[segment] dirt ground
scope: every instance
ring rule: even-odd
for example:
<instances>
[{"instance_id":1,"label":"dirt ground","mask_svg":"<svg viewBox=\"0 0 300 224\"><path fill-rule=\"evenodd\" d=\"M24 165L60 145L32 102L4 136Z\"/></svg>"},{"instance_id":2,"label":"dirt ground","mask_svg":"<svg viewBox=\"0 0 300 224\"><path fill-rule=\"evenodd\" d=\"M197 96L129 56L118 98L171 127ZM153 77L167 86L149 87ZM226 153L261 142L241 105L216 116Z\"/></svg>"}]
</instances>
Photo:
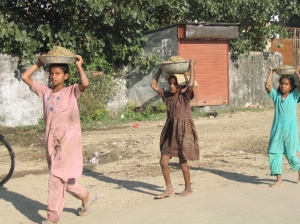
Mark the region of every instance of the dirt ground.
<instances>
[{"instance_id":1,"label":"dirt ground","mask_svg":"<svg viewBox=\"0 0 300 224\"><path fill-rule=\"evenodd\" d=\"M152 199L156 195L164 191L164 184L159 163L159 138L164 122L157 121L155 122L139 122L138 128L134 128L132 123L121 125L111 128L100 127L83 133L84 169L82 178L78 179L81 183L93 192L97 193L99 197L97 204L99 210L107 210L118 207L125 207ZM203 117L194 119L200 141L200 161L189 162L192 185L195 191L207 191L228 186L237 186L242 183L260 184L262 179L267 178L276 180L269 176L269 169L267 157L267 148L273 117L273 109L225 113L221 113L216 117L211 118ZM44 210L46 206L48 172L45 157L45 152L43 142L43 130L32 130L10 129L10 132L2 133L11 144L16 154L16 169L12 179L5 186L7 190L15 192L11 197L17 197L22 194L34 201L39 201L36 206L42 207L36 216L22 213L19 215L17 206L9 200L0 200L0 218L9 223L32 223L37 222L47 215ZM185 188L177 157L170 160L171 176L176 192L180 192ZM80 202L68 195L66 205L75 209ZM3 214L11 209L15 210L15 222L11 222ZM95 152L99 153L99 164L91 164L90 160ZM284 172L291 172L286 160L284 161Z\"/></svg>"}]
</instances>

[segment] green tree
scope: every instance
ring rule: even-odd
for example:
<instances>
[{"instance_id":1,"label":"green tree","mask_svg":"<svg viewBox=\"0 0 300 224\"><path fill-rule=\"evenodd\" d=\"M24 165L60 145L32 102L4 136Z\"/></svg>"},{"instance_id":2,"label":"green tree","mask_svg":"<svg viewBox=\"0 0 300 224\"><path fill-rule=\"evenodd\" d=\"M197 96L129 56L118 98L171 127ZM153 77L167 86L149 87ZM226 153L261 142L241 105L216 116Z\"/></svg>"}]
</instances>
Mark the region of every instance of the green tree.
<instances>
[{"instance_id":1,"label":"green tree","mask_svg":"<svg viewBox=\"0 0 300 224\"><path fill-rule=\"evenodd\" d=\"M288 27L298 27L299 29L300 25L300 16L296 15L293 15L289 20L287 24Z\"/></svg>"},{"instance_id":2,"label":"green tree","mask_svg":"<svg viewBox=\"0 0 300 224\"><path fill-rule=\"evenodd\" d=\"M113 80L119 73L116 68L130 63L134 66L138 65L145 70L153 67L157 62L157 58L153 57L145 58L143 54L143 46L147 40L143 34L150 30L185 20L192 21L196 20L212 23L239 23L240 34L238 39L230 41L230 51L234 53L242 53L252 51L263 51L268 40L278 33L282 36L286 35L286 23L300 24L297 19L299 14L299 0L186 0L180 1L174 0L42 0L15 0L11 1L0 1L0 45L1 53L8 54L16 54L21 56L23 64L32 63L34 55L47 52L55 45L63 46L78 54L82 55L85 61L84 65L86 70L94 70L103 69L105 75L100 82L94 82L97 87L89 88L88 99L82 99L80 106L85 109L87 100L92 106L87 115L83 115L85 120L100 119L106 116L107 112L102 110L110 95L114 93ZM277 14L281 20L278 21L273 19Z\"/></svg>"},{"instance_id":3,"label":"green tree","mask_svg":"<svg viewBox=\"0 0 300 224\"><path fill-rule=\"evenodd\" d=\"M88 89L86 95L89 99L81 98L79 104L82 112L86 109L86 113L82 113L82 119L88 120L95 119L100 119L108 115L108 112L102 112L105 104L111 94L116 91L113 85L113 78L118 76L118 72L116 68L120 65L126 65L130 63L134 65L141 64L146 69L156 62L152 57L148 58L142 58L143 46L147 40L144 36L144 31L158 27L155 15L162 15L166 14L175 21L182 10L181 5L172 0L167 4L162 1L154 1L138 0L134 1L108 0L91 0L87 1L71 0L16 0L12 1L0 1L0 43L1 53L22 55L22 64L32 63L35 54L48 52L53 46L58 45L63 46L78 54L82 55L85 61L84 65L86 70L94 70L103 69L105 75L100 82L93 81L93 87ZM94 107L87 106L88 103ZM76 77L70 77L74 80ZM161 16L162 19L166 17Z\"/></svg>"},{"instance_id":4,"label":"green tree","mask_svg":"<svg viewBox=\"0 0 300 224\"><path fill-rule=\"evenodd\" d=\"M223 23L239 23L240 34L239 39L230 41L230 51L236 53L242 53L252 51L263 51L267 43L268 39L274 37L276 33L281 34L283 37L287 35L286 30L286 23L293 14L299 14L299 9L298 0L246 0L242 1L238 0L207 0L203 1L191 0L190 5L194 10L190 11L187 17L194 19L203 20L208 22ZM279 21L274 19L275 16L279 16Z\"/></svg>"},{"instance_id":5,"label":"green tree","mask_svg":"<svg viewBox=\"0 0 300 224\"><path fill-rule=\"evenodd\" d=\"M16 0L14 1L0 1L0 45L2 53L11 53L23 55L23 64L32 59L34 54L47 51L55 45L61 45L77 53L82 54L88 64L100 61L109 63L112 67L125 64L138 62L142 52L142 48L146 40L142 33L146 31L185 20L195 20L216 23L240 23L240 39L231 41L230 51L240 53L247 51L262 51L267 41L274 33L285 34L284 27L292 15L299 15L299 5L297 0L247 0L243 1L237 0L187 0L183 1L171 0L167 1L161 0L91 0L87 1L71 0ZM280 15L280 21L271 21L275 15Z\"/></svg>"},{"instance_id":6,"label":"green tree","mask_svg":"<svg viewBox=\"0 0 300 224\"><path fill-rule=\"evenodd\" d=\"M168 16L168 20L173 21L177 20L181 11L181 6L177 1L173 0L166 4L161 1L153 1L139 0L135 1L107 0L91 0L87 1L69 0L54 0L50 1L46 0L17 0L15 1L1 1L0 34L0 46L3 53L14 53L24 56L23 64L27 59L32 60L34 54L46 52L55 45L61 45L77 53L82 54L88 64L101 58L113 65L133 63L142 53L142 47L146 40L143 35L144 31L160 26L155 16L156 14L162 21L165 17L163 16L172 12L172 16Z\"/></svg>"}]
</instances>

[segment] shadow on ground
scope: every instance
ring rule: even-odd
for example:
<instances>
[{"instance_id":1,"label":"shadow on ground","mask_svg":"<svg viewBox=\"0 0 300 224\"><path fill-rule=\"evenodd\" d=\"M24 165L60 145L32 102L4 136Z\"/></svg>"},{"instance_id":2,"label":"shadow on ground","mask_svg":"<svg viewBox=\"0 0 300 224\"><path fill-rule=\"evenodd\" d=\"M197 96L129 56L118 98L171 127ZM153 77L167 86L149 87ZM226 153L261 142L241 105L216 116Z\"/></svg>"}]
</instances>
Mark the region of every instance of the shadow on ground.
<instances>
[{"instance_id":1,"label":"shadow on ground","mask_svg":"<svg viewBox=\"0 0 300 224\"><path fill-rule=\"evenodd\" d=\"M277 181L275 177L272 177L272 179L262 179L257 176L252 176L234 172L229 172L221 170L208 168L198 167L189 167L190 169L191 170L207 172L209 172L232 181L243 183L255 184L256 185L262 184L269 185ZM179 169L180 171L180 167L178 163L170 163L169 165L175 169ZM283 180L284 182L297 183L296 181L292 181L284 179Z\"/></svg>"},{"instance_id":2,"label":"shadow on ground","mask_svg":"<svg viewBox=\"0 0 300 224\"><path fill-rule=\"evenodd\" d=\"M84 175L92 177L98 180L103 182L115 184L116 186L116 188L124 188L131 191L135 191L140 193L147 194L151 195L156 196L157 194L146 191L147 190L155 191L159 192L163 192L164 191L160 189L163 187L139 181L130 180L122 179L116 179L109 177L97 172L90 170L85 169L83 172Z\"/></svg>"},{"instance_id":3,"label":"shadow on ground","mask_svg":"<svg viewBox=\"0 0 300 224\"><path fill-rule=\"evenodd\" d=\"M45 220L46 216L46 207L48 206L40 202L29 198L21 194L14 192L10 191L5 187L1 186L3 187L0 187L0 198L12 204L15 208L17 210L30 220L35 223L41 223L41 221ZM64 212L68 212L76 214L78 214L77 210L72 208L64 208ZM45 213L45 216L41 216L38 212L43 209ZM45 191L45 194L47 194L47 191Z\"/></svg>"}]
</instances>

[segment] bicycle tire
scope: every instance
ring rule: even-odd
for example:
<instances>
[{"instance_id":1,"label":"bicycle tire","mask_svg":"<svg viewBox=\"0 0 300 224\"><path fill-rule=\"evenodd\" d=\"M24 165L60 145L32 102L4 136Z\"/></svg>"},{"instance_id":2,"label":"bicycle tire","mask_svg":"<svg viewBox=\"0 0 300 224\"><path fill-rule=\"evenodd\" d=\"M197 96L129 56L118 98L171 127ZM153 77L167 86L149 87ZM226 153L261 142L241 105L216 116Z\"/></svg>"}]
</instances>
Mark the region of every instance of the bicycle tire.
<instances>
[{"instance_id":1,"label":"bicycle tire","mask_svg":"<svg viewBox=\"0 0 300 224\"><path fill-rule=\"evenodd\" d=\"M0 186L2 186L11 178L14 171L15 165L15 155L13 150L9 144L4 140L4 135L3 137L0 133Z\"/></svg>"}]
</instances>

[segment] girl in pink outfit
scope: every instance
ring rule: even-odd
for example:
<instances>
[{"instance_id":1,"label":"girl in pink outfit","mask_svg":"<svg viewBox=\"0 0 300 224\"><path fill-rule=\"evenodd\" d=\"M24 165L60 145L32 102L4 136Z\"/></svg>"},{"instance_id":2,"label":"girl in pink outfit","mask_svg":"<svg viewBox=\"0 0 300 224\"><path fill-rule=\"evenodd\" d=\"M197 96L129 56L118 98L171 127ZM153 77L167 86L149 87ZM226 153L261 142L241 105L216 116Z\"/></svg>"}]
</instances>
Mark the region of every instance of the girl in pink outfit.
<instances>
[{"instance_id":1,"label":"girl in pink outfit","mask_svg":"<svg viewBox=\"0 0 300 224\"><path fill-rule=\"evenodd\" d=\"M98 198L78 183L76 179L81 176L83 167L83 161L81 141L81 132L80 119L77 101L81 94L89 85L89 81L82 67L83 61L81 55L76 55L77 60L76 65L80 75L81 83L65 87L65 82L69 77L69 68L68 64L53 64L49 65L49 71L52 88L44 85L32 79L32 76L43 64L40 60L23 73L21 78L30 88L33 92L43 99L46 143L46 150L48 166L50 171L49 183L48 203L47 212L48 218L41 223L49 224L58 222L64 207L65 197L65 191L82 201L82 207L78 215L86 215L94 202Z\"/></svg>"}]
</instances>

